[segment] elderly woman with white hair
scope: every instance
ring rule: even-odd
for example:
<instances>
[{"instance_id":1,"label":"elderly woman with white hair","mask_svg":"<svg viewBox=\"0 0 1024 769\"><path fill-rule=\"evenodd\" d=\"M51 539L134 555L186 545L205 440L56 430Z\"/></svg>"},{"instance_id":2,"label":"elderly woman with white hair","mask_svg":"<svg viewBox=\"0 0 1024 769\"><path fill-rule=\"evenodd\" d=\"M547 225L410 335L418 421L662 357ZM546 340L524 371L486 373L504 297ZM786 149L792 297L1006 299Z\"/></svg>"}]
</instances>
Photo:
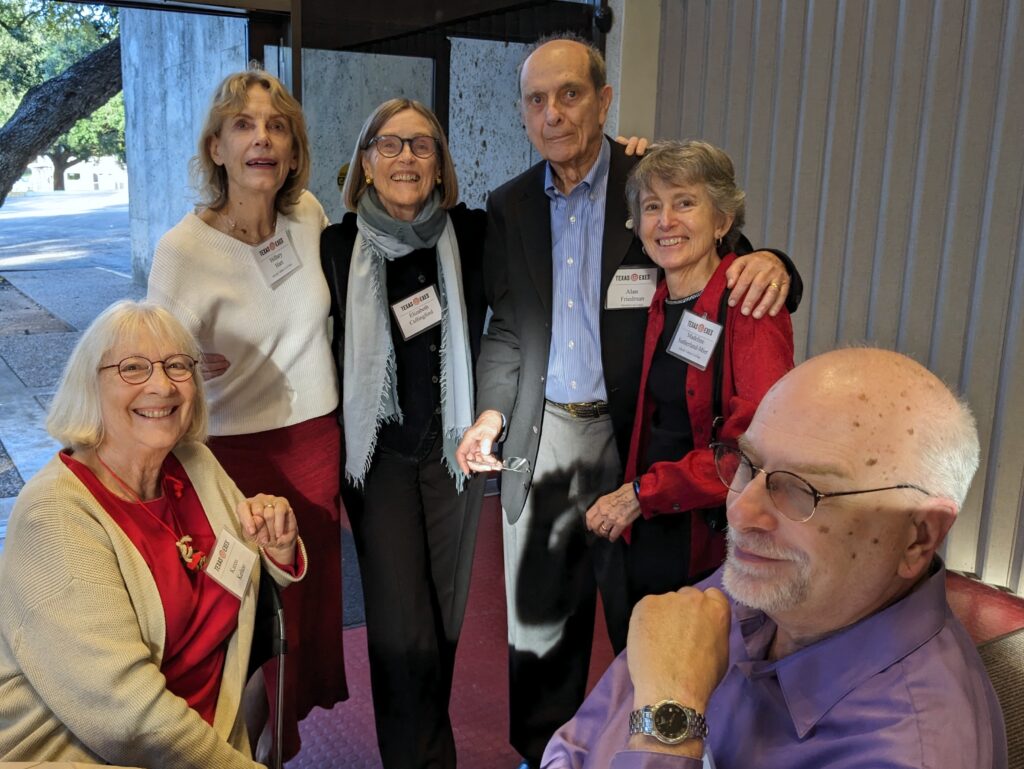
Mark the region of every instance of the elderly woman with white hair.
<instances>
[{"instance_id":1,"label":"elderly woman with white hair","mask_svg":"<svg viewBox=\"0 0 1024 769\"><path fill-rule=\"evenodd\" d=\"M246 499L202 443L208 418L201 378L194 375L200 350L191 336L168 311L147 303L121 302L107 309L87 329L72 354L49 413L47 428L65 447L24 486L12 513L0 566L0 761L76 761L150 767L258 767L250 755L241 705L251 643L257 592L262 569L281 586L302 578L306 562L293 511L285 498L261 494Z\"/></svg>"}]
</instances>

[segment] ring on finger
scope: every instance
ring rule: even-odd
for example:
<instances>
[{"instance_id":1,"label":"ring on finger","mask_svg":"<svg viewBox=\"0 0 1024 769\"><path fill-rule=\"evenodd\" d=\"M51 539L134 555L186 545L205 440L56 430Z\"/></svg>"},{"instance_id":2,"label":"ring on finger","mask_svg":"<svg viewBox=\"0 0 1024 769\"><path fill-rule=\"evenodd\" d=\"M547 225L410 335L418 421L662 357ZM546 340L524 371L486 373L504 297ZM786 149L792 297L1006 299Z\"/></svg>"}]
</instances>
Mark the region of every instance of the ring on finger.
<instances>
[{"instance_id":1,"label":"ring on finger","mask_svg":"<svg viewBox=\"0 0 1024 769\"><path fill-rule=\"evenodd\" d=\"M777 281L773 281L768 285L772 288L777 289L775 290L780 290L780 283L776 282Z\"/></svg>"},{"instance_id":2,"label":"ring on finger","mask_svg":"<svg viewBox=\"0 0 1024 769\"><path fill-rule=\"evenodd\" d=\"M276 506L272 503L267 503L263 505L264 509L270 508L274 508Z\"/></svg>"}]
</instances>

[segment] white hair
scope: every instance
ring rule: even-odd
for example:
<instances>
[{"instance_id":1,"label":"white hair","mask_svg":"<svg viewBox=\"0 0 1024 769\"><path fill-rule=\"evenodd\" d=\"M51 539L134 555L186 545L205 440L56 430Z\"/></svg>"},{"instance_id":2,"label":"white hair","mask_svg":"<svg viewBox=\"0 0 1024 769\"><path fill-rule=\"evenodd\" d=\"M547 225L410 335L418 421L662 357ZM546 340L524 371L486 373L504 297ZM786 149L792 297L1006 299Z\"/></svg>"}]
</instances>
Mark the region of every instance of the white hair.
<instances>
[{"instance_id":1,"label":"white hair","mask_svg":"<svg viewBox=\"0 0 1024 769\"><path fill-rule=\"evenodd\" d=\"M968 404L949 393L954 400L954 407L948 411L936 409L931 413L925 412L925 418L918 423L920 452L917 460L920 484L933 494L949 498L956 502L958 509L962 507L980 460L980 443L975 419Z\"/></svg>"},{"instance_id":2,"label":"white hair","mask_svg":"<svg viewBox=\"0 0 1024 769\"><path fill-rule=\"evenodd\" d=\"M125 300L113 304L101 313L82 334L67 363L59 387L50 407L46 422L47 431L65 447L90 448L100 445L104 436L98 369L105 355L121 343L135 339L141 332L147 332L155 339L165 341L178 352L186 354L198 360L200 356L199 346L194 338L170 312L154 303ZM182 440L203 442L207 434L208 416L202 376L193 376L196 390L191 423Z\"/></svg>"}]
</instances>

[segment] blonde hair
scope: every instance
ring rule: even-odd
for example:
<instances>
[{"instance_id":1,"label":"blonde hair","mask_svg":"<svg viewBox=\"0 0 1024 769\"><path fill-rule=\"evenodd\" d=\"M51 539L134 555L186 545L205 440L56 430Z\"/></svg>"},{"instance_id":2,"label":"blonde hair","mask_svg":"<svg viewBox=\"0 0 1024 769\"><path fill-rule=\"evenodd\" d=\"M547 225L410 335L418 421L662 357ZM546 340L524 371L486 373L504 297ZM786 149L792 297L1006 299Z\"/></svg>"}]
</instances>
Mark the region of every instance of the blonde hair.
<instances>
[{"instance_id":1,"label":"blonde hair","mask_svg":"<svg viewBox=\"0 0 1024 769\"><path fill-rule=\"evenodd\" d=\"M282 214L290 213L308 183L311 165L308 135L301 105L285 88L279 80L253 63L248 70L228 75L216 89L198 141L198 151L191 161L191 170L202 205L217 210L226 205L228 193L228 176L225 168L213 161L210 147L212 138L219 137L225 119L244 110L248 101L248 92L251 87L260 86L268 92L272 105L290 124L297 167L290 172L275 199L275 207Z\"/></svg>"},{"instance_id":2,"label":"blonde hair","mask_svg":"<svg viewBox=\"0 0 1024 769\"><path fill-rule=\"evenodd\" d=\"M364 123L357 139L342 193L343 202L347 209L356 211L360 199L368 187L363 170L362 160L369 149L368 145L385 123L400 112L410 109L424 117L430 125L433 138L437 141L439 150L438 167L441 179L441 208L452 209L458 202L458 185L454 166L443 129L434 113L422 103L412 99L396 98L384 102L373 111Z\"/></svg>"},{"instance_id":3,"label":"blonde hair","mask_svg":"<svg viewBox=\"0 0 1024 769\"><path fill-rule=\"evenodd\" d=\"M92 322L77 343L66 365L60 384L51 404L46 421L46 429L62 446L81 449L98 446L104 438L104 430L98 369L105 355L118 346L136 339L144 333L179 352L199 360L200 350L194 338L174 316L165 309L152 303L124 300L111 305ZM200 442L205 440L208 427L208 412L202 378L197 370L193 377L196 389L191 422L182 440Z\"/></svg>"}]
</instances>

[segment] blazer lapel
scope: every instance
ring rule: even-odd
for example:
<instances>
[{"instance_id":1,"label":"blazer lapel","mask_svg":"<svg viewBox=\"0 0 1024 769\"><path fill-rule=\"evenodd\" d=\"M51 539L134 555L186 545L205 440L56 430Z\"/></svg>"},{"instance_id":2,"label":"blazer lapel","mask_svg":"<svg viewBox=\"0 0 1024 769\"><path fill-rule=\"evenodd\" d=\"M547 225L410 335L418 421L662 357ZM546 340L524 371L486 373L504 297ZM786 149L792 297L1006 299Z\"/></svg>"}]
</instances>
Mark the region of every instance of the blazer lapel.
<instances>
[{"instance_id":1,"label":"blazer lapel","mask_svg":"<svg viewBox=\"0 0 1024 769\"><path fill-rule=\"evenodd\" d=\"M539 172L530 175L526 180L522 196L519 201L520 215L512 220L520 222L524 261L545 312L550 315L552 308L553 277L551 228L550 219L550 201L543 188L544 174L544 164L540 163L536 167Z\"/></svg>"},{"instance_id":2,"label":"blazer lapel","mask_svg":"<svg viewBox=\"0 0 1024 769\"><path fill-rule=\"evenodd\" d=\"M624 196L626 177L637 159L626 156L623 147L605 137L611 143L602 248L602 289L601 296L603 302L615 271L623 264L634 239L633 230L627 229L625 225L629 215Z\"/></svg>"}]
</instances>

